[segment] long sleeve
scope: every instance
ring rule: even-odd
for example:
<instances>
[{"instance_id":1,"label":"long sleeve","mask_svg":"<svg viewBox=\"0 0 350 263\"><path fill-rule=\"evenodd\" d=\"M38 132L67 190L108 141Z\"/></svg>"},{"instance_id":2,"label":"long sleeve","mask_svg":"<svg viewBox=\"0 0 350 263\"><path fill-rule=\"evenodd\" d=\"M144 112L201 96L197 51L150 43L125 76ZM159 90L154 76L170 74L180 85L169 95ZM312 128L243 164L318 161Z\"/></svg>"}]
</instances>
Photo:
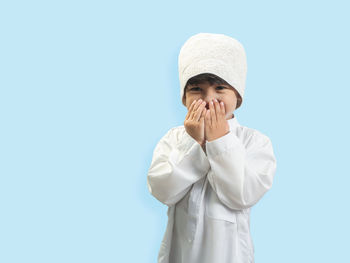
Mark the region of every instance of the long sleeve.
<instances>
[{"instance_id":1,"label":"long sleeve","mask_svg":"<svg viewBox=\"0 0 350 263\"><path fill-rule=\"evenodd\" d=\"M147 183L149 191L156 199L170 207L178 202L190 189L193 184L208 173L210 166L207 156L201 147L199 143L194 140L185 130L181 131L176 127L169 130L166 135L164 135L155 147L150 167L148 171L147 179Z\"/></svg>"},{"instance_id":2,"label":"long sleeve","mask_svg":"<svg viewBox=\"0 0 350 263\"><path fill-rule=\"evenodd\" d=\"M230 208L239 210L251 207L257 203L267 191L271 188L276 169L276 161L270 139L265 135L256 130L247 141L246 147L237 136L231 130L229 133L215 140L206 143L206 150L211 169L208 175L208 180L219 199L223 203Z\"/></svg>"}]
</instances>

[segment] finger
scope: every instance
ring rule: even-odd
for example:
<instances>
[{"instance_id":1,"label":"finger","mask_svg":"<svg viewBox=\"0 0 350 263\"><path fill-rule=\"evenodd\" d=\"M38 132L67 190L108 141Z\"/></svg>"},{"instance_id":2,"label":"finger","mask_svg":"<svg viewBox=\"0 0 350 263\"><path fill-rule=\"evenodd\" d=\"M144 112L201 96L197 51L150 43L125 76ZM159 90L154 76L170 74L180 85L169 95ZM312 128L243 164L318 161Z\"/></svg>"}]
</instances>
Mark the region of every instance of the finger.
<instances>
[{"instance_id":1,"label":"finger","mask_svg":"<svg viewBox=\"0 0 350 263\"><path fill-rule=\"evenodd\" d=\"M204 107L202 114L201 118L202 116L204 119L207 112L207 109Z\"/></svg>"},{"instance_id":2,"label":"finger","mask_svg":"<svg viewBox=\"0 0 350 263\"><path fill-rule=\"evenodd\" d=\"M196 113L198 109L198 108L201 104L202 100L201 99L199 100L194 104L193 109L190 115L190 118L188 119L194 120L196 115Z\"/></svg>"},{"instance_id":3,"label":"finger","mask_svg":"<svg viewBox=\"0 0 350 263\"><path fill-rule=\"evenodd\" d=\"M220 104L221 111L224 116L226 115L224 103L225 102L221 101Z\"/></svg>"},{"instance_id":4,"label":"finger","mask_svg":"<svg viewBox=\"0 0 350 263\"><path fill-rule=\"evenodd\" d=\"M202 102L198 108L194 116L193 120L198 121L199 121L200 118L203 111L203 108L205 108L204 105L205 107L205 102Z\"/></svg>"},{"instance_id":5,"label":"finger","mask_svg":"<svg viewBox=\"0 0 350 263\"><path fill-rule=\"evenodd\" d=\"M192 102L189 109L188 110L186 117L186 120L190 119L190 117L192 113L193 108L197 101L198 100L196 100L192 101Z\"/></svg>"},{"instance_id":6,"label":"finger","mask_svg":"<svg viewBox=\"0 0 350 263\"><path fill-rule=\"evenodd\" d=\"M210 101L210 105L209 107L210 109L211 121L212 124L213 126L216 121L215 110L213 101Z\"/></svg>"},{"instance_id":7,"label":"finger","mask_svg":"<svg viewBox=\"0 0 350 263\"><path fill-rule=\"evenodd\" d=\"M200 123L203 123L204 121L204 120L206 113L206 109L204 106L202 113L200 117Z\"/></svg>"},{"instance_id":8,"label":"finger","mask_svg":"<svg viewBox=\"0 0 350 263\"><path fill-rule=\"evenodd\" d=\"M209 108L206 112L205 116L205 120L206 126L211 126L211 119L210 115L211 117L210 113L210 109Z\"/></svg>"},{"instance_id":9,"label":"finger","mask_svg":"<svg viewBox=\"0 0 350 263\"><path fill-rule=\"evenodd\" d=\"M216 119L219 120L223 117L222 114L220 105L217 99L216 98L214 102L216 114Z\"/></svg>"},{"instance_id":10,"label":"finger","mask_svg":"<svg viewBox=\"0 0 350 263\"><path fill-rule=\"evenodd\" d=\"M185 120L189 119L189 117L192 111L193 107L196 102L196 100L194 100L191 104L188 110L187 114L185 118Z\"/></svg>"}]
</instances>

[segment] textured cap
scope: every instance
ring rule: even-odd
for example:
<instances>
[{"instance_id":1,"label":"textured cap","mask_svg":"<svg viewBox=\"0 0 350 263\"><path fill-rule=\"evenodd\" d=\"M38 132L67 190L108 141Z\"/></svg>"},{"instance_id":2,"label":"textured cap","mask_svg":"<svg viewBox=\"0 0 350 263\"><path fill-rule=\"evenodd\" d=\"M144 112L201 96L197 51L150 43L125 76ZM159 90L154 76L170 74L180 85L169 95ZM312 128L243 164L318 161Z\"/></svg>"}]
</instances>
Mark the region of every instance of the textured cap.
<instances>
[{"instance_id":1,"label":"textured cap","mask_svg":"<svg viewBox=\"0 0 350 263\"><path fill-rule=\"evenodd\" d=\"M180 98L183 99L185 85L190 78L199 74L206 73L212 73L223 79L232 86L233 86L240 95L243 101L247 70L247 64L245 51L243 45L237 40L224 34L204 33L199 33L192 36L182 45L178 58L178 66L180 85Z\"/></svg>"}]
</instances>

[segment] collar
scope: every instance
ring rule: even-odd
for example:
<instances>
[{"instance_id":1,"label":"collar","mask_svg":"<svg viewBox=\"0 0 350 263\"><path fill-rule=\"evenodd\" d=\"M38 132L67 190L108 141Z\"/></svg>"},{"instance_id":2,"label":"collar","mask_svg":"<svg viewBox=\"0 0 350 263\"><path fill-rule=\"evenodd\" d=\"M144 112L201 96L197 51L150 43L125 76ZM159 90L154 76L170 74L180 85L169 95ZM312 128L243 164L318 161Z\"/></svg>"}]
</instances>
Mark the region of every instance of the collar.
<instances>
[{"instance_id":1,"label":"collar","mask_svg":"<svg viewBox=\"0 0 350 263\"><path fill-rule=\"evenodd\" d=\"M233 117L232 118L227 120L229 124L231 132L232 131L233 131L239 126L240 126L239 122L238 122L237 118L233 113Z\"/></svg>"}]
</instances>

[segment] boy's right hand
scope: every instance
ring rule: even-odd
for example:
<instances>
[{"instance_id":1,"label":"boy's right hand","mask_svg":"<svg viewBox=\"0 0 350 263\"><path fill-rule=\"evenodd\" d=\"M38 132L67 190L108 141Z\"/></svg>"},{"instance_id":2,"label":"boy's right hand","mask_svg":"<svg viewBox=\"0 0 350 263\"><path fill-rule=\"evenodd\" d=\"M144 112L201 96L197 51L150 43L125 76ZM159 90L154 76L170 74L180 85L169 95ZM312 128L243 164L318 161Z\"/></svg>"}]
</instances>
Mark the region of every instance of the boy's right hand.
<instances>
[{"instance_id":1,"label":"boy's right hand","mask_svg":"<svg viewBox=\"0 0 350 263\"><path fill-rule=\"evenodd\" d=\"M188 134L193 138L202 146L203 146L205 142L204 123L204 119L207 109L206 111L205 105L206 105L205 101L199 100L197 101L193 101L189 109L184 122L184 126Z\"/></svg>"}]
</instances>

